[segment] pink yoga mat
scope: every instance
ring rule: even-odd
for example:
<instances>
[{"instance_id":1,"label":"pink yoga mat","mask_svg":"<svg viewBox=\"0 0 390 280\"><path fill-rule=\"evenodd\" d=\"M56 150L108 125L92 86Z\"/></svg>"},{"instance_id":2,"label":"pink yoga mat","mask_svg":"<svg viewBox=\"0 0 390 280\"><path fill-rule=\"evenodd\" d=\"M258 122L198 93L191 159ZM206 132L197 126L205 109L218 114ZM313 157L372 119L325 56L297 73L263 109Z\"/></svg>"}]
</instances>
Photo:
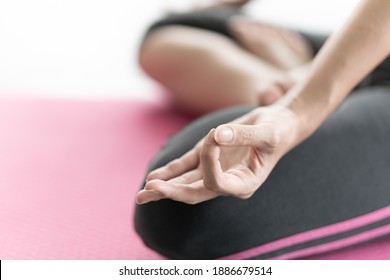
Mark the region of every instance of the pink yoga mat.
<instances>
[{"instance_id":1,"label":"pink yoga mat","mask_svg":"<svg viewBox=\"0 0 390 280\"><path fill-rule=\"evenodd\" d=\"M165 141L167 137L189 122L190 118L173 110L163 102L33 100L0 99L0 259L164 259L145 247L133 229L132 220L135 195L142 181L148 162ZM314 257L310 259L390 259L390 241L382 240Z\"/></svg>"}]
</instances>

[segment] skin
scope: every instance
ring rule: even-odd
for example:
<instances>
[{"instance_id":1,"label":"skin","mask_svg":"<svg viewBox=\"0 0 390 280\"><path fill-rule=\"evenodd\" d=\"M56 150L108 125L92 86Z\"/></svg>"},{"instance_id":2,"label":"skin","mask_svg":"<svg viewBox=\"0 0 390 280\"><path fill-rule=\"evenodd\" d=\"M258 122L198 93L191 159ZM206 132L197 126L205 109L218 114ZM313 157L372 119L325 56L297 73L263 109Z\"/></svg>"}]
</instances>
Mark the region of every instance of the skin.
<instances>
[{"instance_id":1,"label":"skin","mask_svg":"<svg viewBox=\"0 0 390 280\"><path fill-rule=\"evenodd\" d=\"M239 7L244 5L251 1L249 0L227 0L201 1L197 1L195 0L191 2L192 9L197 10L208 9L216 7L225 6L235 6ZM168 13L176 13L175 7L169 7L168 9Z\"/></svg>"},{"instance_id":2,"label":"skin","mask_svg":"<svg viewBox=\"0 0 390 280\"><path fill-rule=\"evenodd\" d=\"M232 40L214 32L183 26L168 26L163 27L149 35L144 42L140 54L140 64L146 73L168 89L175 104L183 110L197 115L215 111L219 109L241 104L268 105L276 101L291 87L294 82L287 71L269 63L264 59L253 54L244 49Z\"/></svg>"},{"instance_id":3,"label":"skin","mask_svg":"<svg viewBox=\"0 0 390 280\"><path fill-rule=\"evenodd\" d=\"M264 106L270 105L282 97L291 87L305 76L304 65L309 65L312 57L307 42L297 34L283 28L269 25L241 17L232 17L228 24L237 41L233 40L215 32L186 26L174 25L165 26L149 34L141 46L139 60L141 67L152 78L168 89L172 100L181 110L198 115L241 104L250 104Z\"/></svg>"},{"instance_id":4,"label":"skin","mask_svg":"<svg viewBox=\"0 0 390 280\"><path fill-rule=\"evenodd\" d=\"M184 156L149 174L145 188L138 193L137 203L141 204L167 198L191 204L195 204L221 196L227 195L247 199L261 186L277 163L286 153L312 134L346 97L355 85L377 65L390 54L390 0L363 0L350 19L341 30L332 36L316 58L306 78L289 91L282 99L270 106L258 108L237 120L211 130L206 137Z\"/></svg>"},{"instance_id":5,"label":"skin","mask_svg":"<svg viewBox=\"0 0 390 280\"><path fill-rule=\"evenodd\" d=\"M283 70L290 70L305 64L313 58L313 54L311 48L299 33L285 29L280 27L257 21L241 16L236 16L229 21L230 29L233 33L235 37L241 44L247 50L271 64Z\"/></svg>"}]
</instances>

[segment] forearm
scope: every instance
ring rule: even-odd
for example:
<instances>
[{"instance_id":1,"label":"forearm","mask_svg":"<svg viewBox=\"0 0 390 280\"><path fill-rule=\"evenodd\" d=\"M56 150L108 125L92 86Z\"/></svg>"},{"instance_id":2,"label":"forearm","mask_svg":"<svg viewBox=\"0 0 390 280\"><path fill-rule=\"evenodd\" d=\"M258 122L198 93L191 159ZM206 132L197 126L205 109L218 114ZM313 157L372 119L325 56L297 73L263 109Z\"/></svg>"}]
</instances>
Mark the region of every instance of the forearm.
<instances>
[{"instance_id":1,"label":"forearm","mask_svg":"<svg viewBox=\"0 0 390 280\"><path fill-rule=\"evenodd\" d=\"M297 113L302 122L299 138L305 138L317 129L324 120L344 99L353 88L377 65L390 53L390 0L364 0L349 20L341 30L332 36L315 59L306 79L292 89L280 103Z\"/></svg>"}]
</instances>

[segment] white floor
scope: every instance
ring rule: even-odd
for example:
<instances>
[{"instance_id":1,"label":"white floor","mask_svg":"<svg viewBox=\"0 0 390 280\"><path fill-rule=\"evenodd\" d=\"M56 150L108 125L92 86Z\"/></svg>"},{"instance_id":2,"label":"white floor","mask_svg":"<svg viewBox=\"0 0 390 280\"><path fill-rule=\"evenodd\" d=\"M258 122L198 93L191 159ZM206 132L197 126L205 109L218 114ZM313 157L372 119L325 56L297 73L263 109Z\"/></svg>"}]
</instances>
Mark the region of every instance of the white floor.
<instances>
[{"instance_id":1,"label":"white floor","mask_svg":"<svg viewBox=\"0 0 390 280\"><path fill-rule=\"evenodd\" d=\"M148 24L163 13L164 7L173 5L181 9L186 9L190 0L144 0L140 1L122 0L0 0L0 96L15 96L29 97L44 96L70 98L79 98L150 99L154 97L157 85L144 76L137 66L136 59L137 49L144 30ZM359 0L258 0L249 6L252 16L307 30L327 32L339 27Z\"/></svg>"}]
</instances>

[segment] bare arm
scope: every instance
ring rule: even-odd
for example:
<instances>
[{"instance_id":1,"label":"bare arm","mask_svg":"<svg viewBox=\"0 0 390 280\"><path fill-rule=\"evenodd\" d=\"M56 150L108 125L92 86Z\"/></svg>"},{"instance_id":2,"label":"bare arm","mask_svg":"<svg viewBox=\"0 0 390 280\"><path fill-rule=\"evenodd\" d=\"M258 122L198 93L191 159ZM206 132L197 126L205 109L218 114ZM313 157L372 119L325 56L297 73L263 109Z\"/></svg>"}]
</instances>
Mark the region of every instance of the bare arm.
<instances>
[{"instance_id":1,"label":"bare arm","mask_svg":"<svg viewBox=\"0 0 390 280\"><path fill-rule=\"evenodd\" d=\"M279 103L266 107L260 107L231 123L220 126L209 133L205 141L200 143L185 155L165 166L150 173L144 190L139 193L137 198L138 204L168 198L192 204L215 198L221 195L231 195L245 199L254 194L267 178L279 160L290 150L312 134L328 116L345 98L354 86L370 71L390 53L390 0L364 0L343 28L330 39L316 58L307 78L295 87Z\"/></svg>"},{"instance_id":2,"label":"bare arm","mask_svg":"<svg viewBox=\"0 0 390 280\"><path fill-rule=\"evenodd\" d=\"M315 60L307 78L287 95L281 102L298 114L303 122L299 138L305 138L317 129L324 120L345 98L352 89L368 73L385 58L390 54L390 0L363 0L349 20L340 31L330 38Z\"/></svg>"}]
</instances>

